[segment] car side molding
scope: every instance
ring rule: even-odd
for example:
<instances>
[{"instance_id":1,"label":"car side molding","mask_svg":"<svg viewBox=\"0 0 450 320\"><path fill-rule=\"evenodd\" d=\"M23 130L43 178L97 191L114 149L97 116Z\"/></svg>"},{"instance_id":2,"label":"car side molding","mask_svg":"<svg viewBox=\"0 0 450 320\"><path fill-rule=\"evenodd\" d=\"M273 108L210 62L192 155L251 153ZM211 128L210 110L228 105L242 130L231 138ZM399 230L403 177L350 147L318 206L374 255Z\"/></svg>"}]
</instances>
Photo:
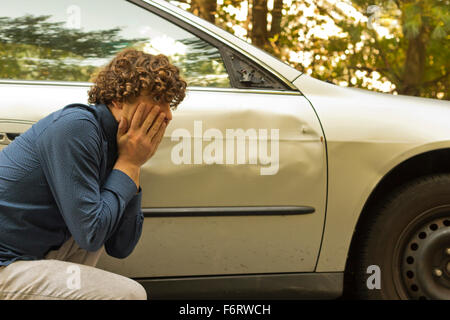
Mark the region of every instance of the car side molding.
<instances>
[{"instance_id":1,"label":"car side molding","mask_svg":"<svg viewBox=\"0 0 450 320\"><path fill-rule=\"evenodd\" d=\"M162 208L143 208L142 210L145 217L180 217L187 216L185 217L200 216L237 216L260 215L296 215L311 214L315 212L315 208L308 206L237 206L235 207L184 207Z\"/></svg>"}]
</instances>

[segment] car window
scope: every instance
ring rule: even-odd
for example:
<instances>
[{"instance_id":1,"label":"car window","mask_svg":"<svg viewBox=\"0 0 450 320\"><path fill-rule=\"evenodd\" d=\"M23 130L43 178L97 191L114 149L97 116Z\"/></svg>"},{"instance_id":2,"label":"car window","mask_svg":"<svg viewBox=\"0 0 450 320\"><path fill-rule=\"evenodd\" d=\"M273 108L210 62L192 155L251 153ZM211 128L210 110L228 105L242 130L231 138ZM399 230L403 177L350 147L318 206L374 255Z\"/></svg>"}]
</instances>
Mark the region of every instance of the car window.
<instances>
[{"instance_id":1,"label":"car window","mask_svg":"<svg viewBox=\"0 0 450 320\"><path fill-rule=\"evenodd\" d=\"M131 3L121 0L78 0L38 1L32 0L12 1L0 0L1 7L0 18L0 78L26 80L89 81L92 74L100 67L106 64L116 53L125 48L132 47L153 54L165 54L181 71L189 86L216 87L230 87L230 81L218 49L189 32L150 12Z\"/></svg>"}]
</instances>

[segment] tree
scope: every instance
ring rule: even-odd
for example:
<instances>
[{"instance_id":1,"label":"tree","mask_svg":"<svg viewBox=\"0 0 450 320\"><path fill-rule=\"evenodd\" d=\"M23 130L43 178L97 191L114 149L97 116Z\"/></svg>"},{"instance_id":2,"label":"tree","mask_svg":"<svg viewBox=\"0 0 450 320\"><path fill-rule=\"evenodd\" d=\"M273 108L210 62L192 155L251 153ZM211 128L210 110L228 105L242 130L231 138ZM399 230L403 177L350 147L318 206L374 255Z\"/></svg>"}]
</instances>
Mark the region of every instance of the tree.
<instances>
[{"instance_id":1,"label":"tree","mask_svg":"<svg viewBox=\"0 0 450 320\"><path fill-rule=\"evenodd\" d=\"M202 18L210 22L215 23L215 17L217 6L217 0L192 0L193 11L196 12L197 9L197 15Z\"/></svg>"},{"instance_id":2,"label":"tree","mask_svg":"<svg viewBox=\"0 0 450 320\"><path fill-rule=\"evenodd\" d=\"M252 19L251 40L253 44L263 49L267 49L269 41L269 34L267 29L268 25L267 16L268 12L267 5L267 0L253 0L252 3L252 16L251 14Z\"/></svg>"},{"instance_id":3,"label":"tree","mask_svg":"<svg viewBox=\"0 0 450 320\"><path fill-rule=\"evenodd\" d=\"M88 81L93 72L97 69L99 62L109 58L119 51L138 42L143 39L125 39L118 36L121 30L120 28L88 32L63 27L65 22L48 22L49 16L35 16L28 15L17 18L0 17L0 78L31 80L53 80L76 81Z\"/></svg>"},{"instance_id":4,"label":"tree","mask_svg":"<svg viewBox=\"0 0 450 320\"><path fill-rule=\"evenodd\" d=\"M343 0L339 1L325 0L273 0L273 9L268 9L268 0L249 0L245 1L225 0L219 4L213 0L217 8L215 23L229 32L236 32L236 26L246 30L245 37L251 40L253 44L273 54L301 71L323 80L328 80L341 85L359 87L387 92L435 98L449 99L450 39L450 0L424 0L420 1L406 0ZM240 9L244 4L249 8L246 20L240 20L229 9L229 5ZM326 30L335 30L327 34Z\"/></svg>"},{"instance_id":5,"label":"tree","mask_svg":"<svg viewBox=\"0 0 450 320\"><path fill-rule=\"evenodd\" d=\"M362 50L350 50L349 59L341 66L351 74L353 70L364 70L370 74L376 72L395 85L395 91L401 94L429 97L442 97L449 100L449 87L450 47L449 43L450 21L450 11L449 1L429 0L416 1L406 0L399 0L395 1L371 1L370 3L378 5L379 15L377 23L389 31L390 36L382 36L373 28L368 28L364 22L355 23L347 19L337 23L347 35L353 32L355 41L346 43L346 49L360 41L364 42ZM353 0L353 6L363 12L368 7L369 1Z\"/></svg>"},{"instance_id":6,"label":"tree","mask_svg":"<svg viewBox=\"0 0 450 320\"><path fill-rule=\"evenodd\" d=\"M182 3L189 4L189 11L196 15L197 16L208 21L212 23L215 23L215 16L217 12L217 0L179 0L176 2Z\"/></svg>"}]
</instances>

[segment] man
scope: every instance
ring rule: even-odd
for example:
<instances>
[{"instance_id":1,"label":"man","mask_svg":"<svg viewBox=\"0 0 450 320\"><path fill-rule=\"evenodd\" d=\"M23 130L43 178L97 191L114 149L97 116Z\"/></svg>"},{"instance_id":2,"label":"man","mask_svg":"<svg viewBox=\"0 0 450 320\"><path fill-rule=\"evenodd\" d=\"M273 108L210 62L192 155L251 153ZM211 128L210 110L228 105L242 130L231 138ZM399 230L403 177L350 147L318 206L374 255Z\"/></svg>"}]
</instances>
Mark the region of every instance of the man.
<instances>
[{"instance_id":1,"label":"man","mask_svg":"<svg viewBox=\"0 0 450 320\"><path fill-rule=\"evenodd\" d=\"M89 93L89 101L92 105L72 104L49 115L35 124L0 152L0 299L146 299L146 293L143 287L135 281L94 267L103 251L116 258L125 258L133 251L141 235L143 220L141 205L142 190L139 183L140 167L154 155L172 117L171 109L177 106L185 97L186 82L180 77L178 68L170 64L164 55L153 56L130 48L118 54L97 76Z\"/></svg>"}]
</instances>

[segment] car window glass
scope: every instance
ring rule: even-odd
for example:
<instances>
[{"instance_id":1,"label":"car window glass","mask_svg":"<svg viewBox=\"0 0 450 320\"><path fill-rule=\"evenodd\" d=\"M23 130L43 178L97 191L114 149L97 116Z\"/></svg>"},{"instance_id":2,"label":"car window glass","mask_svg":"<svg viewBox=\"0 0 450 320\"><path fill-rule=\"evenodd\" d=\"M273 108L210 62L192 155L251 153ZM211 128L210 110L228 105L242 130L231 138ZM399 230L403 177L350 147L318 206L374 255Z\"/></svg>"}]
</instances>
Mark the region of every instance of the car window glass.
<instances>
[{"instance_id":1,"label":"car window glass","mask_svg":"<svg viewBox=\"0 0 450 320\"><path fill-rule=\"evenodd\" d=\"M179 67L189 86L230 87L229 78L218 49L187 31L152 13L129 2L118 0L79 0L37 1L33 0L13 1L0 0L1 9L0 16L0 79L76 81L89 81L93 72L108 62L116 53L125 48L132 47L153 54L166 54L174 64Z\"/></svg>"}]
</instances>

